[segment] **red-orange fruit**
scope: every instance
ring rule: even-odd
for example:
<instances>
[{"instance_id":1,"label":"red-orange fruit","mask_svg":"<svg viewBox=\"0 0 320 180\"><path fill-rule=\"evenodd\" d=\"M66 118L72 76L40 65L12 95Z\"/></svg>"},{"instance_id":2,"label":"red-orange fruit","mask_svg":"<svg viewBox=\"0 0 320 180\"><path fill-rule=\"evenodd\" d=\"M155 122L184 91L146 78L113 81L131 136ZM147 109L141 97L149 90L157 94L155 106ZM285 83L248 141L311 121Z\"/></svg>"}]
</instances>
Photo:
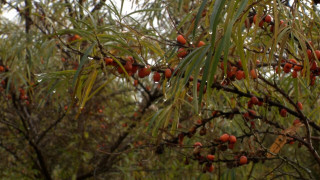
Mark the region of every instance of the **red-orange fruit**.
<instances>
[{"instance_id":1,"label":"red-orange fruit","mask_svg":"<svg viewBox=\"0 0 320 180\"><path fill-rule=\"evenodd\" d=\"M198 41L200 42L197 44L197 47L200 47L205 45L206 44L202 41Z\"/></svg>"},{"instance_id":2,"label":"red-orange fruit","mask_svg":"<svg viewBox=\"0 0 320 180\"><path fill-rule=\"evenodd\" d=\"M123 69L119 66L118 66L117 70L119 74L120 74L124 73Z\"/></svg>"},{"instance_id":3,"label":"red-orange fruit","mask_svg":"<svg viewBox=\"0 0 320 180\"><path fill-rule=\"evenodd\" d=\"M282 110L281 108L280 114L282 117L286 117L287 115L287 110L283 108Z\"/></svg>"},{"instance_id":4,"label":"red-orange fruit","mask_svg":"<svg viewBox=\"0 0 320 180\"><path fill-rule=\"evenodd\" d=\"M272 20L270 15L266 15L265 19L264 20L265 22L270 23L271 21Z\"/></svg>"},{"instance_id":5,"label":"red-orange fruit","mask_svg":"<svg viewBox=\"0 0 320 180\"><path fill-rule=\"evenodd\" d=\"M171 69L167 68L169 69L166 69L164 73L165 73L165 77L169 79L170 78L172 74Z\"/></svg>"},{"instance_id":6,"label":"red-orange fruit","mask_svg":"<svg viewBox=\"0 0 320 180\"><path fill-rule=\"evenodd\" d=\"M215 156L211 154L208 154L207 157L208 160L213 161L215 158Z\"/></svg>"},{"instance_id":7,"label":"red-orange fruit","mask_svg":"<svg viewBox=\"0 0 320 180\"><path fill-rule=\"evenodd\" d=\"M257 97L253 96L251 98L251 102L256 105L260 102L259 101Z\"/></svg>"},{"instance_id":8,"label":"red-orange fruit","mask_svg":"<svg viewBox=\"0 0 320 180\"><path fill-rule=\"evenodd\" d=\"M257 79L257 77L258 77L255 69L252 69L250 72L251 76L253 79Z\"/></svg>"},{"instance_id":9,"label":"red-orange fruit","mask_svg":"<svg viewBox=\"0 0 320 180\"><path fill-rule=\"evenodd\" d=\"M159 82L161 78L160 74L161 73L155 72L153 76L154 83L155 82Z\"/></svg>"},{"instance_id":10,"label":"red-orange fruit","mask_svg":"<svg viewBox=\"0 0 320 180\"><path fill-rule=\"evenodd\" d=\"M132 68L131 72L133 73L131 74L135 74L137 72L138 68L138 66L133 65Z\"/></svg>"},{"instance_id":11,"label":"red-orange fruit","mask_svg":"<svg viewBox=\"0 0 320 180\"><path fill-rule=\"evenodd\" d=\"M251 100L247 102L249 103L247 104L248 106L248 108L252 108L253 106L253 104Z\"/></svg>"},{"instance_id":12,"label":"red-orange fruit","mask_svg":"<svg viewBox=\"0 0 320 180\"><path fill-rule=\"evenodd\" d=\"M229 139L229 135L228 134L224 134L220 136L219 140L222 142L227 142Z\"/></svg>"},{"instance_id":13,"label":"red-orange fruit","mask_svg":"<svg viewBox=\"0 0 320 180\"><path fill-rule=\"evenodd\" d=\"M320 60L320 50L315 50L315 53L318 60Z\"/></svg>"},{"instance_id":14,"label":"red-orange fruit","mask_svg":"<svg viewBox=\"0 0 320 180\"><path fill-rule=\"evenodd\" d=\"M178 51L178 52L177 56L181 58L183 58L183 57L187 56L188 53L187 50L183 49L185 48L180 48Z\"/></svg>"},{"instance_id":15,"label":"red-orange fruit","mask_svg":"<svg viewBox=\"0 0 320 180\"><path fill-rule=\"evenodd\" d=\"M284 65L284 69L285 68L291 69L293 65L289 63L287 63Z\"/></svg>"},{"instance_id":16,"label":"red-orange fruit","mask_svg":"<svg viewBox=\"0 0 320 180\"><path fill-rule=\"evenodd\" d=\"M144 75L143 68L140 68L138 72L139 79L140 78L144 78L145 76Z\"/></svg>"},{"instance_id":17,"label":"red-orange fruit","mask_svg":"<svg viewBox=\"0 0 320 180\"><path fill-rule=\"evenodd\" d=\"M242 68L242 64L241 60L237 60L239 61L237 63L239 68Z\"/></svg>"},{"instance_id":18,"label":"red-orange fruit","mask_svg":"<svg viewBox=\"0 0 320 180\"><path fill-rule=\"evenodd\" d=\"M240 165L247 164L247 157L245 156L241 156L240 159L239 163Z\"/></svg>"},{"instance_id":19,"label":"red-orange fruit","mask_svg":"<svg viewBox=\"0 0 320 180\"><path fill-rule=\"evenodd\" d=\"M231 135L229 138L229 143L232 144L236 143L237 140L235 136Z\"/></svg>"},{"instance_id":20,"label":"red-orange fruit","mask_svg":"<svg viewBox=\"0 0 320 180\"><path fill-rule=\"evenodd\" d=\"M185 39L182 35L178 35L177 38L177 42L183 45L186 44L186 40Z\"/></svg>"},{"instance_id":21,"label":"red-orange fruit","mask_svg":"<svg viewBox=\"0 0 320 180\"><path fill-rule=\"evenodd\" d=\"M309 60L312 60L314 56L311 50L309 49L308 48L307 53Z\"/></svg>"},{"instance_id":22,"label":"red-orange fruit","mask_svg":"<svg viewBox=\"0 0 320 180\"><path fill-rule=\"evenodd\" d=\"M317 69L317 63L315 61L311 61L313 62L310 62L310 70L314 71L315 70Z\"/></svg>"},{"instance_id":23,"label":"red-orange fruit","mask_svg":"<svg viewBox=\"0 0 320 180\"><path fill-rule=\"evenodd\" d=\"M254 118L256 116L256 112L253 110L250 109L248 110L250 118Z\"/></svg>"},{"instance_id":24,"label":"red-orange fruit","mask_svg":"<svg viewBox=\"0 0 320 180\"><path fill-rule=\"evenodd\" d=\"M264 21L260 21L259 26L261 29L263 27L264 23Z\"/></svg>"},{"instance_id":25,"label":"red-orange fruit","mask_svg":"<svg viewBox=\"0 0 320 180\"><path fill-rule=\"evenodd\" d=\"M293 64L297 64L297 61L294 59L290 59L289 62L291 62Z\"/></svg>"},{"instance_id":26,"label":"red-orange fruit","mask_svg":"<svg viewBox=\"0 0 320 180\"><path fill-rule=\"evenodd\" d=\"M297 71L294 70L292 73L292 77L295 78L297 78L298 74Z\"/></svg>"},{"instance_id":27,"label":"red-orange fruit","mask_svg":"<svg viewBox=\"0 0 320 180\"><path fill-rule=\"evenodd\" d=\"M208 172L212 172L214 170L214 166L211 164L208 168L207 166L207 170Z\"/></svg>"},{"instance_id":28,"label":"red-orange fruit","mask_svg":"<svg viewBox=\"0 0 320 180\"><path fill-rule=\"evenodd\" d=\"M303 106L301 102L298 102L297 105L300 110L304 109L303 108Z\"/></svg>"},{"instance_id":29,"label":"red-orange fruit","mask_svg":"<svg viewBox=\"0 0 320 180\"><path fill-rule=\"evenodd\" d=\"M74 34L74 39L76 40L81 39L81 36L80 36L76 34L75 36Z\"/></svg>"},{"instance_id":30,"label":"red-orange fruit","mask_svg":"<svg viewBox=\"0 0 320 180\"><path fill-rule=\"evenodd\" d=\"M151 72L150 66L142 68L142 71L141 69L143 76L144 77L148 76Z\"/></svg>"},{"instance_id":31,"label":"red-orange fruit","mask_svg":"<svg viewBox=\"0 0 320 180\"><path fill-rule=\"evenodd\" d=\"M245 76L244 71L240 70L239 69L236 73L236 79L238 80L242 80Z\"/></svg>"},{"instance_id":32,"label":"red-orange fruit","mask_svg":"<svg viewBox=\"0 0 320 180\"><path fill-rule=\"evenodd\" d=\"M132 63L134 63L134 58L132 56L128 56L127 59Z\"/></svg>"},{"instance_id":33,"label":"red-orange fruit","mask_svg":"<svg viewBox=\"0 0 320 180\"><path fill-rule=\"evenodd\" d=\"M298 64L294 66L294 71L301 71L302 69L302 67L299 62Z\"/></svg>"},{"instance_id":34,"label":"red-orange fruit","mask_svg":"<svg viewBox=\"0 0 320 180\"><path fill-rule=\"evenodd\" d=\"M113 59L111 58L104 58L106 65L111 65L113 63Z\"/></svg>"},{"instance_id":35,"label":"red-orange fruit","mask_svg":"<svg viewBox=\"0 0 320 180\"><path fill-rule=\"evenodd\" d=\"M270 29L270 33L271 31L273 34L274 30L274 25L271 25Z\"/></svg>"},{"instance_id":36,"label":"red-orange fruit","mask_svg":"<svg viewBox=\"0 0 320 180\"><path fill-rule=\"evenodd\" d=\"M258 14L254 15L253 20L253 21L255 25L257 19L257 15Z\"/></svg>"},{"instance_id":37,"label":"red-orange fruit","mask_svg":"<svg viewBox=\"0 0 320 180\"><path fill-rule=\"evenodd\" d=\"M202 147L202 144L200 142L196 142L193 146L195 147L199 146Z\"/></svg>"},{"instance_id":38,"label":"red-orange fruit","mask_svg":"<svg viewBox=\"0 0 320 180\"><path fill-rule=\"evenodd\" d=\"M0 72L4 72L5 70L6 69L2 66L0 66Z\"/></svg>"},{"instance_id":39,"label":"red-orange fruit","mask_svg":"<svg viewBox=\"0 0 320 180\"><path fill-rule=\"evenodd\" d=\"M297 119L293 121L293 124L294 126L300 123L300 121L301 120Z\"/></svg>"},{"instance_id":40,"label":"red-orange fruit","mask_svg":"<svg viewBox=\"0 0 320 180\"><path fill-rule=\"evenodd\" d=\"M126 61L126 63L124 67L126 71L131 71L133 66L132 67L132 62L130 61Z\"/></svg>"}]
</instances>

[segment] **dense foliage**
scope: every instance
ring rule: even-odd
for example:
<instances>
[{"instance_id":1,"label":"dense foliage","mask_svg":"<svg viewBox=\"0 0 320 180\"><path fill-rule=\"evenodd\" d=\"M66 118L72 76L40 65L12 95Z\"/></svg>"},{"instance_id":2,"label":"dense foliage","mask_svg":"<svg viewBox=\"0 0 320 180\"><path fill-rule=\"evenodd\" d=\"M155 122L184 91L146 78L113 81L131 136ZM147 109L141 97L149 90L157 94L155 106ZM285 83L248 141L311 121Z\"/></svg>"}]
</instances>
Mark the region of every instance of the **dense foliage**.
<instances>
[{"instance_id":1,"label":"dense foliage","mask_svg":"<svg viewBox=\"0 0 320 180\"><path fill-rule=\"evenodd\" d=\"M18 15L13 21L0 17L0 104L0 179L189 179L320 179L320 115L319 111L320 71L320 12L315 1L255 0L160 0L112 1L58 0L21 1L1 0L0 12L16 11ZM124 11L130 5L136 10L131 12Z\"/></svg>"}]
</instances>

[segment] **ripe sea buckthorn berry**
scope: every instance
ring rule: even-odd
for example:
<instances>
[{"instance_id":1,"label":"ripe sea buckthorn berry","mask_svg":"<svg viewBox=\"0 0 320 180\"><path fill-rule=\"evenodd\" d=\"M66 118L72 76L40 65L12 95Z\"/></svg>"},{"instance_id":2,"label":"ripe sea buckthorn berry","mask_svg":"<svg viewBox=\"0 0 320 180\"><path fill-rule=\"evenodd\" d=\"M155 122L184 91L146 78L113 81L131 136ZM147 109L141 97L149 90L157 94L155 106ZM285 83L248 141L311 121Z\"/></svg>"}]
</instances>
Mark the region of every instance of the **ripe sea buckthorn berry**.
<instances>
[{"instance_id":1,"label":"ripe sea buckthorn berry","mask_svg":"<svg viewBox=\"0 0 320 180\"><path fill-rule=\"evenodd\" d=\"M237 140L235 136L231 135L229 138L229 143L232 144L236 143Z\"/></svg>"},{"instance_id":2,"label":"ripe sea buckthorn berry","mask_svg":"<svg viewBox=\"0 0 320 180\"><path fill-rule=\"evenodd\" d=\"M165 77L169 79L170 78L172 74L171 69L170 70L169 68L165 70Z\"/></svg>"},{"instance_id":3,"label":"ripe sea buckthorn berry","mask_svg":"<svg viewBox=\"0 0 320 180\"><path fill-rule=\"evenodd\" d=\"M320 60L320 50L315 50L315 53L318 60Z\"/></svg>"},{"instance_id":4,"label":"ripe sea buckthorn berry","mask_svg":"<svg viewBox=\"0 0 320 180\"><path fill-rule=\"evenodd\" d=\"M200 146L198 147L202 147L202 144L200 142L196 142L193 146L195 147Z\"/></svg>"},{"instance_id":5,"label":"ripe sea buckthorn berry","mask_svg":"<svg viewBox=\"0 0 320 180\"><path fill-rule=\"evenodd\" d=\"M297 119L293 121L293 124L294 126L300 123L301 123L299 119Z\"/></svg>"},{"instance_id":6,"label":"ripe sea buckthorn berry","mask_svg":"<svg viewBox=\"0 0 320 180\"><path fill-rule=\"evenodd\" d=\"M240 70L238 70L235 75L236 75L236 79L238 80L242 80L245 76L244 71Z\"/></svg>"},{"instance_id":7,"label":"ripe sea buckthorn berry","mask_svg":"<svg viewBox=\"0 0 320 180\"><path fill-rule=\"evenodd\" d=\"M298 102L297 105L300 110L304 109L303 108L303 106L301 102Z\"/></svg>"},{"instance_id":8,"label":"ripe sea buckthorn berry","mask_svg":"<svg viewBox=\"0 0 320 180\"><path fill-rule=\"evenodd\" d=\"M207 157L208 160L213 161L215 158L215 156L211 154L208 154Z\"/></svg>"},{"instance_id":9,"label":"ripe sea buckthorn berry","mask_svg":"<svg viewBox=\"0 0 320 180\"><path fill-rule=\"evenodd\" d=\"M222 134L224 135L220 136L219 140L222 142L227 142L229 139L229 135L227 134Z\"/></svg>"},{"instance_id":10,"label":"ripe sea buckthorn berry","mask_svg":"<svg viewBox=\"0 0 320 180\"><path fill-rule=\"evenodd\" d=\"M258 77L255 69L252 69L250 72L251 76L253 79L257 79L257 77Z\"/></svg>"},{"instance_id":11,"label":"ripe sea buckthorn berry","mask_svg":"<svg viewBox=\"0 0 320 180\"><path fill-rule=\"evenodd\" d=\"M197 47L201 47L205 45L205 44L203 41L199 41L199 44L198 42Z\"/></svg>"},{"instance_id":12,"label":"ripe sea buckthorn berry","mask_svg":"<svg viewBox=\"0 0 320 180\"><path fill-rule=\"evenodd\" d=\"M177 57L178 56L180 58L182 58L186 56L187 56L188 53L187 50L183 49L185 48L180 48L178 51Z\"/></svg>"},{"instance_id":13,"label":"ripe sea buckthorn berry","mask_svg":"<svg viewBox=\"0 0 320 180\"><path fill-rule=\"evenodd\" d=\"M161 73L155 72L153 76L154 83L155 82L159 82L161 78L160 74Z\"/></svg>"},{"instance_id":14,"label":"ripe sea buckthorn berry","mask_svg":"<svg viewBox=\"0 0 320 180\"><path fill-rule=\"evenodd\" d=\"M283 108L282 110L281 108L280 114L282 117L286 117L287 115L287 110Z\"/></svg>"},{"instance_id":15,"label":"ripe sea buckthorn berry","mask_svg":"<svg viewBox=\"0 0 320 180\"><path fill-rule=\"evenodd\" d=\"M309 60L311 60L315 57L314 56L311 50L309 49L308 48L307 53Z\"/></svg>"},{"instance_id":16,"label":"ripe sea buckthorn berry","mask_svg":"<svg viewBox=\"0 0 320 180\"><path fill-rule=\"evenodd\" d=\"M178 35L177 38L177 42L183 45L186 44L186 40L185 39L182 35Z\"/></svg>"},{"instance_id":17,"label":"ripe sea buckthorn berry","mask_svg":"<svg viewBox=\"0 0 320 180\"><path fill-rule=\"evenodd\" d=\"M270 15L266 15L266 17L264 19L265 22L270 23L272 19Z\"/></svg>"},{"instance_id":18,"label":"ripe sea buckthorn berry","mask_svg":"<svg viewBox=\"0 0 320 180\"><path fill-rule=\"evenodd\" d=\"M113 59L111 58L104 58L104 60L106 64L107 65L111 65L113 63Z\"/></svg>"},{"instance_id":19,"label":"ripe sea buckthorn berry","mask_svg":"<svg viewBox=\"0 0 320 180\"><path fill-rule=\"evenodd\" d=\"M257 105L259 102L258 98L254 96L251 97L251 102L255 105Z\"/></svg>"},{"instance_id":20,"label":"ripe sea buckthorn berry","mask_svg":"<svg viewBox=\"0 0 320 180\"><path fill-rule=\"evenodd\" d=\"M297 78L298 74L297 71L294 70L292 73L292 77L295 78Z\"/></svg>"},{"instance_id":21,"label":"ripe sea buckthorn berry","mask_svg":"<svg viewBox=\"0 0 320 180\"><path fill-rule=\"evenodd\" d=\"M207 170L208 172L212 172L214 170L214 166L211 164L208 168L207 166Z\"/></svg>"},{"instance_id":22,"label":"ripe sea buckthorn berry","mask_svg":"<svg viewBox=\"0 0 320 180\"><path fill-rule=\"evenodd\" d=\"M134 84L132 85L137 86L138 84L138 80L134 80Z\"/></svg>"},{"instance_id":23,"label":"ripe sea buckthorn berry","mask_svg":"<svg viewBox=\"0 0 320 180\"><path fill-rule=\"evenodd\" d=\"M245 156L241 156L240 159L239 164L244 165L242 164L247 164L247 157Z\"/></svg>"}]
</instances>

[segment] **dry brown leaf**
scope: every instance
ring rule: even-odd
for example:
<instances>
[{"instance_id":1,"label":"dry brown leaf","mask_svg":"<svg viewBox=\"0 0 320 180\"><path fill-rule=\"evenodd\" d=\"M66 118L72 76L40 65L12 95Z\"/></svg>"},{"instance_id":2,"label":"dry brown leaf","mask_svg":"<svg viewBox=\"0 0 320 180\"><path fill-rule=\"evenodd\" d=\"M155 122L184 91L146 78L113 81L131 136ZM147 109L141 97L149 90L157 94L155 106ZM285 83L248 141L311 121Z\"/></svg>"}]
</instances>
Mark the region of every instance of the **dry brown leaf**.
<instances>
[{"instance_id":1,"label":"dry brown leaf","mask_svg":"<svg viewBox=\"0 0 320 180\"><path fill-rule=\"evenodd\" d=\"M292 126L291 127L284 130L280 133L285 134L283 135L279 135L274 142L270 147L269 150L271 153L268 153L267 156L269 158L275 157L274 156L272 153L276 154L279 152L286 143L287 141L287 136L284 136L287 135L294 135L301 126L303 126L302 122L297 124Z\"/></svg>"}]
</instances>

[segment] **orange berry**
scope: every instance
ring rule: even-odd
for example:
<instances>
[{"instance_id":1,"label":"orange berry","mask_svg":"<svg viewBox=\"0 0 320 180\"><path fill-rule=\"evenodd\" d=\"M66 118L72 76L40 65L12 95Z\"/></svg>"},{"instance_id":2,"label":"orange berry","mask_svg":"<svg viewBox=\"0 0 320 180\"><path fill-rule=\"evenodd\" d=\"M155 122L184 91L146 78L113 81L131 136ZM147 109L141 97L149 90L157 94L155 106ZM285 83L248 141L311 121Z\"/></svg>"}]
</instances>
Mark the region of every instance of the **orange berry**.
<instances>
[{"instance_id":1,"label":"orange berry","mask_svg":"<svg viewBox=\"0 0 320 180\"><path fill-rule=\"evenodd\" d=\"M161 73L155 72L153 76L154 83L155 82L159 82L161 78L160 74Z\"/></svg>"},{"instance_id":2,"label":"orange berry","mask_svg":"<svg viewBox=\"0 0 320 180\"><path fill-rule=\"evenodd\" d=\"M211 164L208 168L207 166L207 170L208 172L212 172L214 170L214 166Z\"/></svg>"},{"instance_id":3,"label":"orange berry","mask_svg":"<svg viewBox=\"0 0 320 180\"><path fill-rule=\"evenodd\" d=\"M193 146L195 147L199 146L202 147L202 144L200 142L196 142Z\"/></svg>"},{"instance_id":4,"label":"orange berry","mask_svg":"<svg viewBox=\"0 0 320 180\"><path fill-rule=\"evenodd\" d=\"M239 80L243 79L245 76L244 71L240 70L239 69L236 73L236 79Z\"/></svg>"},{"instance_id":5,"label":"orange berry","mask_svg":"<svg viewBox=\"0 0 320 180\"><path fill-rule=\"evenodd\" d=\"M281 108L280 114L282 117L286 117L287 115L287 110L283 108L282 110Z\"/></svg>"},{"instance_id":6,"label":"orange berry","mask_svg":"<svg viewBox=\"0 0 320 180\"><path fill-rule=\"evenodd\" d=\"M293 121L293 125L295 126L300 123L301 123L299 119L297 119Z\"/></svg>"},{"instance_id":7,"label":"orange berry","mask_svg":"<svg viewBox=\"0 0 320 180\"><path fill-rule=\"evenodd\" d=\"M137 86L138 84L138 80L134 80L134 84L132 85Z\"/></svg>"},{"instance_id":8,"label":"orange berry","mask_svg":"<svg viewBox=\"0 0 320 180\"><path fill-rule=\"evenodd\" d=\"M183 45L186 44L186 40L185 39L182 35L178 35L177 38L177 42Z\"/></svg>"},{"instance_id":9,"label":"orange berry","mask_svg":"<svg viewBox=\"0 0 320 180\"><path fill-rule=\"evenodd\" d=\"M256 105L260 102L259 101L257 97L253 96L251 98L251 102Z\"/></svg>"},{"instance_id":10,"label":"orange berry","mask_svg":"<svg viewBox=\"0 0 320 180\"><path fill-rule=\"evenodd\" d=\"M229 138L229 143L232 144L236 143L237 140L235 136L231 135Z\"/></svg>"},{"instance_id":11,"label":"orange berry","mask_svg":"<svg viewBox=\"0 0 320 180\"><path fill-rule=\"evenodd\" d=\"M309 60L311 60L315 57L314 56L311 50L309 49L308 48L307 53Z\"/></svg>"},{"instance_id":12,"label":"orange berry","mask_svg":"<svg viewBox=\"0 0 320 180\"><path fill-rule=\"evenodd\" d=\"M178 51L177 57L178 56L180 58L182 58L186 56L187 56L188 53L187 50L183 49L185 48L180 48Z\"/></svg>"},{"instance_id":13,"label":"orange berry","mask_svg":"<svg viewBox=\"0 0 320 180\"><path fill-rule=\"evenodd\" d=\"M247 163L247 157L245 156L241 156L240 159L239 164L242 165Z\"/></svg>"},{"instance_id":14,"label":"orange berry","mask_svg":"<svg viewBox=\"0 0 320 180\"><path fill-rule=\"evenodd\" d=\"M266 15L266 17L264 19L265 22L270 23L271 21L272 20L270 15Z\"/></svg>"},{"instance_id":15,"label":"orange berry","mask_svg":"<svg viewBox=\"0 0 320 180\"><path fill-rule=\"evenodd\" d=\"M219 140L224 143L225 141L226 143L229 139L229 135L227 134L222 134L224 135L220 136Z\"/></svg>"},{"instance_id":16,"label":"orange berry","mask_svg":"<svg viewBox=\"0 0 320 180\"><path fill-rule=\"evenodd\" d=\"M234 147L234 144L230 143L229 145L228 143L228 148L231 149L235 148Z\"/></svg>"},{"instance_id":17,"label":"orange berry","mask_svg":"<svg viewBox=\"0 0 320 180\"><path fill-rule=\"evenodd\" d=\"M199 41L198 45L196 46L199 47L204 46L206 44L202 41Z\"/></svg>"},{"instance_id":18,"label":"orange berry","mask_svg":"<svg viewBox=\"0 0 320 180\"><path fill-rule=\"evenodd\" d=\"M298 64L294 66L294 71L301 71L302 69L302 67L299 62Z\"/></svg>"},{"instance_id":19,"label":"orange berry","mask_svg":"<svg viewBox=\"0 0 320 180\"><path fill-rule=\"evenodd\" d=\"M297 71L294 70L292 73L292 77L295 78L297 78L298 74Z\"/></svg>"},{"instance_id":20,"label":"orange berry","mask_svg":"<svg viewBox=\"0 0 320 180\"><path fill-rule=\"evenodd\" d=\"M132 64L132 62L130 61L126 61L126 63L124 67L126 71L131 71L133 67Z\"/></svg>"},{"instance_id":21,"label":"orange berry","mask_svg":"<svg viewBox=\"0 0 320 180\"><path fill-rule=\"evenodd\" d=\"M289 62L291 62L293 64L297 64L297 61L294 59L290 59Z\"/></svg>"},{"instance_id":22,"label":"orange berry","mask_svg":"<svg viewBox=\"0 0 320 180\"><path fill-rule=\"evenodd\" d=\"M113 63L113 59L111 58L104 58L104 60L106 64L107 65L111 65Z\"/></svg>"},{"instance_id":23,"label":"orange berry","mask_svg":"<svg viewBox=\"0 0 320 180\"><path fill-rule=\"evenodd\" d=\"M320 60L320 50L315 50L315 53L318 60Z\"/></svg>"},{"instance_id":24,"label":"orange berry","mask_svg":"<svg viewBox=\"0 0 320 180\"><path fill-rule=\"evenodd\" d=\"M213 161L215 158L215 156L211 154L208 154L207 157L208 160Z\"/></svg>"},{"instance_id":25,"label":"orange berry","mask_svg":"<svg viewBox=\"0 0 320 180\"><path fill-rule=\"evenodd\" d=\"M117 70L119 74L120 74L124 73L123 69L119 66L118 66Z\"/></svg>"},{"instance_id":26,"label":"orange berry","mask_svg":"<svg viewBox=\"0 0 320 180\"><path fill-rule=\"evenodd\" d=\"M169 68L165 70L165 77L169 79L170 78L172 74L171 69L170 70Z\"/></svg>"},{"instance_id":27,"label":"orange berry","mask_svg":"<svg viewBox=\"0 0 320 180\"><path fill-rule=\"evenodd\" d=\"M264 22L265 21L260 21L259 26L261 28L263 28Z\"/></svg>"},{"instance_id":28,"label":"orange berry","mask_svg":"<svg viewBox=\"0 0 320 180\"><path fill-rule=\"evenodd\" d=\"M258 77L255 69L252 69L250 72L251 76L253 79L257 79L257 77Z\"/></svg>"},{"instance_id":29,"label":"orange berry","mask_svg":"<svg viewBox=\"0 0 320 180\"><path fill-rule=\"evenodd\" d=\"M297 105L300 110L304 109L303 108L303 106L301 102L298 102Z\"/></svg>"},{"instance_id":30,"label":"orange berry","mask_svg":"<svg viewBox=\"0 0 320 180\"><path fill-rule=\"evenodd\" d=\"M257 19L257 15L258 14L254 15L253 20L253 21L255 25Z\"/></svg>"},{"instance_id":31,"label":"orange berry","mask_svg":"<svg viewBox=\"0 0 320 180\"><path fill-rule=\"evenodd\" d=\"M4 72L5 70L6 69L2 66L0 66L0 72Z\"/></svg>"}]
</instances>

